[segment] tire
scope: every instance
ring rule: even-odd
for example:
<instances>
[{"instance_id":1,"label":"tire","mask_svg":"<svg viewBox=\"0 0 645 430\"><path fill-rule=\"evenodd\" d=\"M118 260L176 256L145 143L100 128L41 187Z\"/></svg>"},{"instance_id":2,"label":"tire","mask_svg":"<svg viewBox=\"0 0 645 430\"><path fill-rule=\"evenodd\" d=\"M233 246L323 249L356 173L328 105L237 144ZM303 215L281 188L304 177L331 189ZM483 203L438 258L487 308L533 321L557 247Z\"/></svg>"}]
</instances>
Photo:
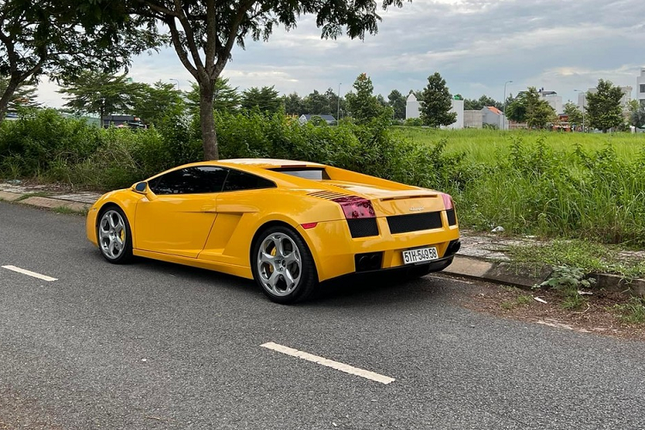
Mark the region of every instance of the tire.
<instances>
[{"instance_id":1,"label":"tire","mask_svg":"<svg viewBox=\"0 0 645 430\"><path fill-rule=\"evenodd\" d=\"M310 251L302 238L290 228L283 226L273 226L260 233L253 244L251 256L251 265L254 279L271 301L283 304L287 304L305 300L315 291L318 284L317 275L314 261Z\"/></svg>"},{"instance_id":2,"label":"tire","mask_svg":"<svg viewBox=\"0 0 645 430\"><path fill-rule=\"evenodd\" d=\"M97 227L97 238L100 252L108 262L115 264L122 264L131 261L132 257L132 236L129 223L124 213L119 207L111 205L100 212Z\"/></svg>"}]
</instances>

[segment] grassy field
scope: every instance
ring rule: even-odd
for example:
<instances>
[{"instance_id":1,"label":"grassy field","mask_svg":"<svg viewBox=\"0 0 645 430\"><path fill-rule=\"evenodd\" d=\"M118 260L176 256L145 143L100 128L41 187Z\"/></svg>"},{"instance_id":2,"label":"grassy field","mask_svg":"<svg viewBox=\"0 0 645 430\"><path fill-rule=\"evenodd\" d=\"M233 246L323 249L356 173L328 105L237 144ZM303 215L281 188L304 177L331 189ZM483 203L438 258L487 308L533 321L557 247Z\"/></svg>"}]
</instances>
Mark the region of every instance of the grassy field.
<instances>
[{"instance_id":1,"label":"grassy field","mask_svg":"<svg viewBox=\"0 0 645 430\"><path fill-rule=\"evenodd\" d=\"M392 131L394 135L412 142L431 151L439 145L445 155L451 155L460 162L449 167L456 172L445 172L440 176L447 179L436 184L438 188L451 192L458 204L461 225L482 231L501 225L507 232L552 237L588 239L605 243L619 243L637 247L645 246L645 135L560 133L523 131L505 132L490 130L437 130L418 128L397 128Z\"/></svg>"},{"instance_id":2,"label":"grassy field","mask_svg":"<svg viewBox=\"0 0 645 430\"><path fill-rule=\"evenodd\" d=\"M630 159L638 156L645 148L645 134L632 134L624 133L610 134L588 133L568 133L524 131L505 131L480 129L450 130L440 130L417 127L397 127L393 129L395 135L423 144L432 144L444 139L448 142L447 152L467 151L469 159L476 162L492 162L499 156L507 155L513 142L519 139L528 142L534 142L541 137L545 139L545 143L552 149L571 153L575 151L576 145L580 145L587 150L594 151L600 150L609 145L613 145L619 158Z\"/></svg>"}]
</instances>

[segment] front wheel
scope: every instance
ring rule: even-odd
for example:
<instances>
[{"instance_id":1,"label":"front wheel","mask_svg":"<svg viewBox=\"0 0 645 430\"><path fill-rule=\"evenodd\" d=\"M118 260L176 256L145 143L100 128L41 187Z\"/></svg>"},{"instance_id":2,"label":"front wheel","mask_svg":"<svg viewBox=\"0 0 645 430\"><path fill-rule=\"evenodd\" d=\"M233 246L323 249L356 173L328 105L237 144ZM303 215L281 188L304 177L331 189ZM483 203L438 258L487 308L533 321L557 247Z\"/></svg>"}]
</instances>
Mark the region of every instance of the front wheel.
<instances>
[{"instance_id":1,"label":"front wheel","mask_svg":"<svg viewBox=\"0 0 645 430\"><path fill-rule=\"evenodd\" d=\"M291 303L305 299L313 293L318 283L315 265L311 253L301 237L291 229L283 226L276 226L263 231L254 242L251 258L252 268L254 279L272 301L284 304Z\"/></svg>"},{"instance_id":2,"label":"front wheel","mask_svg":"<svg viewBox=\"0 0 645 430\"><path fill-rule=\"evenodd\" d=\"M99 248L104 258L111 263L125 263L132 259L132 243L130 227L127 218L122 210L115 206L111 206L101 212L97 228L97 235Z\"/></svg>"}]
</instances>

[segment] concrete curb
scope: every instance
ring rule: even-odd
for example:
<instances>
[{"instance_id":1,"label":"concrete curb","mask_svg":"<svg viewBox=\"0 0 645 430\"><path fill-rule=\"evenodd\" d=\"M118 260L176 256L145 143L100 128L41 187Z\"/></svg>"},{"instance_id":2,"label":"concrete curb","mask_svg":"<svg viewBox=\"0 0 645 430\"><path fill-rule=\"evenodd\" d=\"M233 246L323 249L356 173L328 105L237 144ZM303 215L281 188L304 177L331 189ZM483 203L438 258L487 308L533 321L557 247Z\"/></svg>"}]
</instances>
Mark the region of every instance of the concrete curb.
<instances>
[{"instance_id":1,"label":"concrete curb","mask_svg":"<svg viewBox=\"0 0 645 430\"><path fill-rule=\"evenodd\" d=\"M447 275L477 279L514 286L524 289L530 289L548 279L553 272L553 268L547 265L538 268L534 266L507 262L491 261L485 259L460 255L456 255L452 264L442 271ZM645 298L645 279L637 279L629 280L613 274L599 273L591 273L588 277L596 280L595 288L603 289L614 292L620 292Z\"/></svg>"},{"instance_id":2,"label":"concrete curb","mask_svg":"<svg viewBox=\"0 0 645 430\"><path fill-rule=\"evenodd\" d=\"M488 281L507 284L525 288L530 288L546 280L552 272L552 268L548 266L544 266L538 269L524 265L519 265L508 262L489 261L484 259L473 257L457 255L450 266L442 272L452 275L481 279Z\"/></svg>"}]
</instances>

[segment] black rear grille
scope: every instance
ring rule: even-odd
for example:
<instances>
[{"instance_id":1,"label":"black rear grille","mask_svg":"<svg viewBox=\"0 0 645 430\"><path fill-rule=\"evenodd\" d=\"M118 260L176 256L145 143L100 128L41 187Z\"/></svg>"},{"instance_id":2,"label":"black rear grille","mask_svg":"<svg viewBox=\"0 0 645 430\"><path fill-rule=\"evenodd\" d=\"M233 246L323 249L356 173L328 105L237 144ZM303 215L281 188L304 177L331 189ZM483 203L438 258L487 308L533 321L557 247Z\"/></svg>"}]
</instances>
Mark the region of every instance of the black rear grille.
<instances>
[{"instance_id":1,"label":"black rear grille","mask_svg":"<svg viewBox=\"0 0 645 430\"><path fill-rule=\"evenodd\" d=\"M449 225L452 226L457 224L456 219L456 215L454 209L450 209L446 211L448 222Z\"/></svg>"},{"instance_id":2,"label":"black rear grille","mask_svg":"<svg viewBox=\"0 0 645 430\"><path fill-rule=\"evenodd\" d=\"M350 229L351 235L354 238L373 236L379 235L376 218L361 218L359 219L353 219L347 220Z\"/></svg>"},{"instance_id":3,"label":"black rear grille","mask_svg":"<svg viewBox=\"0 0 645 430\"><path fill-rule=\"evenodd\" d=\"M431 229L442 227L441 212L431 212L429 213L425 213L405 215L393 216L387 217L389 227L392 234Z\"/></svg>"}]
</instances>

